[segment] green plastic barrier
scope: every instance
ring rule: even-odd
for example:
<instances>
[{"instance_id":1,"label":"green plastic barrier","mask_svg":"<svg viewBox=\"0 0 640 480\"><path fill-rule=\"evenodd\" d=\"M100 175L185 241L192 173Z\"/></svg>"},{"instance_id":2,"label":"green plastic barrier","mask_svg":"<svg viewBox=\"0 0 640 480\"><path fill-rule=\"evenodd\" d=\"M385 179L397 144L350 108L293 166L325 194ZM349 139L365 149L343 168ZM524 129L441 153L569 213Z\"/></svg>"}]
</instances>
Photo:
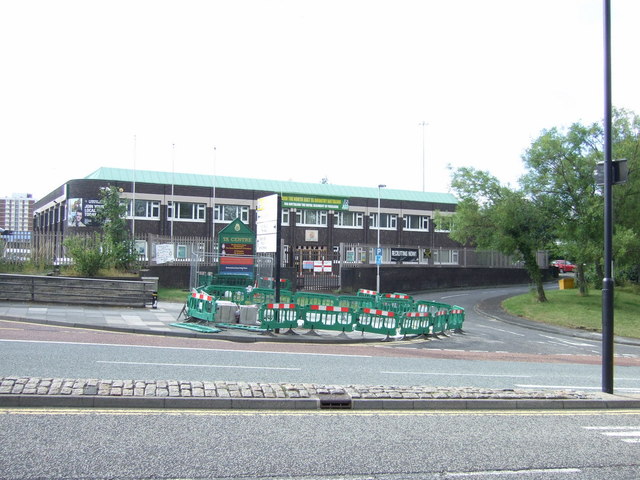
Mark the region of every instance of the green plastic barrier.
<instances>
[{"instance_id":1,"label":"green plastic barrier","mask_svg":"<svg viewBox=\"0 0 640 480\"><path fill-rule=\"evenodd\" d=\"M194 318L206 321L213 322L215 318L216 308L216 298L203 291L193 291L187 299L187 318Z\"/></svg>"},{"instance_id":2,"label":"green plastic barrier","mask_svg":"<svg viewBox=\"0 0 640 480\"><path fill-rule=\"evenodd\" d=\"M335 305L336 299L335 295L317 293L313 292L298 292L294 294L293 303L299 306L314 305Z\"/></svg>"},{"instance_id":3,"label":"green plastic barrier","mask_svg":"<svg viewBox=\"0 0 640 480\"><path fill-rule=\"evenodd\" d=\"M230 301L239 304L247 304L247 297L249 293L248 289L245 287L214 284L204 287L202 291L215 296L220 300Z\"/></svg>"},{"instance_id":4,"label":"green plastic barrier","mask_svg":"<svg viewBox=\"0 0 640 480\"><path fill-rule=\"evenodd\" d=\"M407 312L414 311L415 309L415 304L413 300L409 295L403 294L395 294L387 293L379 296L376 305L378 309L394 311L397 315L401 315Z\"/></svg>"},{"instance_id":5,"label":"green plastic barrier","mask_svg":"<svg viewBox=\"0 0 640 480\"><path fill-rule=\"evenodd\" d=\"M449 311L448 328L453 330L456 332L461 332L465 316L465 309L456 305L453 305Z\"/></svg>"},{"instance_id":6,"label":"green plastic barrier","mask_svg":"<svg viewBox=\"0 0 640 480\"><path fill-rule=\"evenodd\" d=\"M275 277L259 277L257 281L257 288L261 288L274 289L275 287ZM280 279L280 285L282 289L291 290L291 282L286 279Z\"/></svg>"},{"instance_id":7,"label":"green plastic barrier","mask_svg":"<svg viewBox=\"0 0 640 480\"><path fill-rule=\"evenodd\" d=\"M330 305L309 305L301 308L304 328L308 328L312 330L336 330L344 332L352 332L354 324L357 319L357 314L351 309L347 307L334 306Z\"/></svg>"},{"instance_id":8,"label":"green plastic barrier","mask_svg":"<svg viewBox=\"0 0 640 480\"><path fill-rule=\"evenodd\" d=\"M221 285L241 287L245 287L253 284L253 277L246 275L237 275L221 274L217 274L212 276L210 284L215 285Z\"/></svg>"},{"instance_id":9,"label":"green plastic barrier","mask_svg":"<svg viewBox=\"0 0 640 480\"><path fill-rule=\"evenodd\" d=\"M377 298L378 292L371 290L363 289L359 289L357 293L357 296L369 297L374 299Z\"/></svg>"},{"instance_id":10,"label":"green plastic barrier","mask_svg":"<svg viewBox=\"0 0 640 480\"><path fill-rule=\"evenodd\" d=\"M262 328L269 331L281 328L287 328L291 329L298 326L298 312L295 304L291 303L266 303L261 305L260 309L258 311L258 319Z\"/></svg>"},{"instance_id":11,"label":"green plastic barrier","mask_svg":"<svg viewBox=\"0 0 640 480\"><path fill-rule=\"evenodd\" d=\"M337 306L350 308L354 310L358 310L364 308L371 308L375 307L375 298L367 296L354 296L344 295L342 296L338 296L335 304Z\"/></svg>"},{"instance_id":12,"label":"green plastic barrier","mask_svg":"<svg viewBox=\"0 0 640 480\"><path fill-rule=\"evenodd\" d=\"M256 305L260 305L266 303L275 303L275 290L266 288L255 288L247 293L246 300L247 304ZM286 303L293 303L293 295L290 290L280 289L280 301Z\"/></svg>"},{"instance_id":13,"label":"green plastic barrier","mask_svg":"<svg viewBox=\"0 0 640 480\"><path fill-rule=\"evenodd\" d=\"M431 315L427 312L407 312L402 315L400 323L400 334L405 335L409 334L412 335L428 335L430 332L432 321Z\"/></svg>"},{"instance_id":14,"label":"green plastic barrier","mask_svg":"<svg viewBox=\"0 0 640 480\"><path fill-rule=\"evenodd\" d=\"M212 284L213 274L210 272L198 272L198 286L200 287L204 287Z\"/></svg>"},{"instance_id":15,"label":"green plastic barrier","mask_svg":"<svg viewBox=\"0 0 640 480\"><path fill-rule=\"evenodd\" d=\"M359 331L384 334L388 337L397 333L399 326L398 318L394 312L371 308L365 308L359 313L355 329Z\"/></svg>"}]
</instances>

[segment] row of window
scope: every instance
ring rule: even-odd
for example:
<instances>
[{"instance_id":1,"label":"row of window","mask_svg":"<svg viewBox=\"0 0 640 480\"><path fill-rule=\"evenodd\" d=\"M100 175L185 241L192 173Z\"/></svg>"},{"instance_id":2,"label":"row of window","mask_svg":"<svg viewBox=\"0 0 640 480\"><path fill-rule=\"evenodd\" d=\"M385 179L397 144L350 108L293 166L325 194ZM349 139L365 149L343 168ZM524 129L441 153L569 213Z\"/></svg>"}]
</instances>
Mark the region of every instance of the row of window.
<instances>
[{"instance_id":1,"label":"row of window","mask_svg":"<svg viewBox=\"0 0 640 480\"><path fill-rule=\"evenodd\" d=\"M169 202L167 212L167 219L195 221L204 221L206 213L206 204L202 204L186 202L175 202L175 216L174 212L174 202ZM219 222L230 222L238 218L245 223L249 223L249 206L219 204L214 206L214 221ZM296 210L296 225L303 226L324 227L328 226L328 210ZM336 212L333 217L335 226L341 228L363 228L365 214L361 212L347 212ZM156 219L160 219L160 201L135 200L135 218ZM402 217L404 230L429 231L429 223L430 217L426 215L406 215ZM380 213L379 229L397 230L398 214ZM378 213L369 215L369 228L378 229ZM290 209L283 209L281 223L286 226L290 224ZM129 201L128 206L127 216L132 217L131 207L133 202ZM438 231L447 231L450 229L443 225Z\"/></svg>"},{"instance_id":2,"label":"row of window","mask_svg":"<svg viewBox=\"0 0 640 480\"><path fill-rule=\"evenodd\" d=\"M181 202L169 202L167 208L167 219L178 221L198 221L205 222L207 205L203 203ZM160 220L160 201L135 199L135 209L132 201L127 201L127 218L155 220ZM238 218L245 223L249 223L250 207L242 205L217 204L214 208L214 221L228 223ZM298 210L294 212L297 226L322 227L328 227L328 210ZM364 225L365 214L361 212L340 211L333 214L334 227L341 228L363 229ZM398 223L398 214L381 213L379 224L377 212L369 215L369 228L385 230L396 230ZM403 215L403 230L428 232L430 216L426 215ZM44 224L48 225L60 220L60 209L50 212L44 216ZM290 217L292 212L288 209L283 209L281 221L284 226L290 225ZM436 232L446 232L450 230L449 225L443 224L444 220L439 218ZM57 218L51 218L54 214Z\"/></svg>"}]
</instances>

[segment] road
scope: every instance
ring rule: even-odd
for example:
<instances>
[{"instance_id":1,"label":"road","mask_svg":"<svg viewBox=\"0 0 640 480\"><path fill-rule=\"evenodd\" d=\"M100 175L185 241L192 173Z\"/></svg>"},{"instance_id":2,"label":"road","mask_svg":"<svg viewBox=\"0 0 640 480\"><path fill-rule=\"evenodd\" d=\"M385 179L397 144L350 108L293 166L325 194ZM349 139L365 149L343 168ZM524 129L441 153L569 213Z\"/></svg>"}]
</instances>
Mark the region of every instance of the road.
<instances>
[{"instance_id":1,"label":"road","mask_svg":"<svg viewBox=\"0 0 640 480\"><path fill-rule=\"evenodd\" d=\"M266 411L46 409L0 409L0 456L3 460L0 478L111 478L116 479L163 478L345 480L456 479L640 479L640 411L634 411L371 411ZM581 390L600 390L599 344L595 341L506 323L478 314L473 305L493 296L516 293L523 288L444 292L432 299L463 305L468 313L463 333L437 339L357 345L321 345L306 343L246 343L131 334L5 321L0 321L0 376L87 378L212 380L342 384L468 386L495 388L571 388ZM640 349L631 345L617 345L616 391L635 394L640 384Z\"/></svg>"},{"instance_id":2,"label":"road","mask_svg":"<svg viewBox=\"0 0 640 480\"><path fill-rule=\"evenodd\" d=\"M441 293L432 299L462 305L467 311L464 333L436 339L357 345L316 345L307 343L283 344L266 343L248 344L220 341L137 335L13 322L0 322L0 375L70 378L216 380L255 382L321 383L326 384L410 385L421 384L458 387L568 389L594 391L601 390L601 361L598 342L502 322L475 312L474 306L489 297L527 291L522 286L503 289L484 289ZM640 393L640 348L632 345L617 345L616 393Z\"/></svg>"},{"instance_id":3,"label":"road","mask_svg":"<svg viewBox=\"0 0 640 480\"><path fill-rule=\"evenodd\" d=\"M340 480L477 479L638 479L640 475L640 411L519 412L349 412L187 411L0 409L0 430L3 434L0 451L3 461L1 478L99 478L122 479L136 478L261 479Z\"/></svg>"}]
</instances>

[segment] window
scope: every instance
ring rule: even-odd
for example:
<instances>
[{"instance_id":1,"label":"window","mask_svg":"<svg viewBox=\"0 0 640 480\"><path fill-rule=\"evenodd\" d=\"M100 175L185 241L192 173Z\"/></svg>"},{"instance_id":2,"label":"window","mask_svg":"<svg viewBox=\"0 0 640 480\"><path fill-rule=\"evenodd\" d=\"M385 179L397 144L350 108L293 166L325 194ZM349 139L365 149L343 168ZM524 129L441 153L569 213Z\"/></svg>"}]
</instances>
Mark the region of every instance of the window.
<instances>
[{"instance_id":1,"label":"window","mask_svg":"<svg viewBox=\"0 0 640 480\"><path fill-rule=\"evenodd\" d=\"M326 210L305 210L296 210L296 224L304 226L321 226L326 227L328 215Z\"/></svg>"},{"instance_id":2,"label":"window","mask_svg":"<svg viewBox=\"0 0 640 480\"><path fill-rule=\"evenodd\" d=\"M245 223L249 222L249 206L234 205L230 205L216 204L214 211L214 221L219 222L231 222L238 218Z\"/></svg>"},{"instance_id":3,"label":"window","mask_svg":"<svg viewBox=\"0 0 640 480\"><path fill-rule=\"evenodd\" d=\"M287 208L283 208L281 211L281 225L288 226L290 221L290 210Z\"/></svg>"},{"instance_id":4,"label":"window","mask_svg":"<svg viewBox=\"0 0 640 480\"><path fill-rule=\"evenodd\" d=\"M139 218L160 219L160 202L158 201L140 200L136 199L134 212L135 214L135 218ZM132 218L132 213L131 208L134 201L127 201L127 217Z\"/></svg>"},{"instance_id":5,"label":"window","mask_svg":"<svg viewBox=\"0 0 640 480\"><path fill-rule=\"evenodd\" d=\"M459 262L459 254L458 250L440 249L436 249L432 251L433 264L444 264L457 265Z\"/></svg>"},{"instance_id":6,"label":"window","mask_svg":"<svg viewBox=\"0 0 640 480\"><path fill-rule=\"evenodd\" d=\"M175 216L174 214L173 201L168 203L167 218L177 220L192 220L205 221L206 205L187 202L175 202Z\"/></svg>"},{"instance_id":7,"label":"window","mask_svg":"<svg viewBox=\"0 0 640 480\"><path fill-rule=\"evenodd\" d=\"M380 229L393 230L397 229L397 214L380 213ZM378 215L377 213L370 215L370 228L378 229L378 225L377 221Z\"/></svg>"},{"instance_id":8,"label":"window","mask_svg":"<svg viewBox=\"0 0 640 480\"><path fill-rule=\"evenodd\" d=\"M360 212L338 212L334 214L334 226L342 228L363 228L363 220L364 214Z\"/></svg>"},{"instance_id":9,"label":"window","mask_svg":"<svg viewBox=\"0 0 640 480\"><path fill-rule=\"evenodd\" d=\"M444 233L450 233L453 223L454 215L440 215L435 217L435 232Z\"/></svg>"},{"instance_id":10,"label":"window","mask_svg":"<svg viewBox=\"0 0 640 480\"><path fill-rule=\"evenodd\" d=\"M403 229L408 230L429 231L429 216L415 215L405 215L403 218Z\"/></svg>"}]
</instances>

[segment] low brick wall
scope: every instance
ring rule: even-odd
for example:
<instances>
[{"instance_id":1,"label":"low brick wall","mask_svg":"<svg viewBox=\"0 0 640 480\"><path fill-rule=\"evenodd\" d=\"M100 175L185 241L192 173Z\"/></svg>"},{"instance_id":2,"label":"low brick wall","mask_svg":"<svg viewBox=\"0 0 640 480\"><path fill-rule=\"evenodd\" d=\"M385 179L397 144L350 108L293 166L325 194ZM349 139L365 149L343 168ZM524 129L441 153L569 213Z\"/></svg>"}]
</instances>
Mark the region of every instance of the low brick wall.
<instances>
[{"instance_id":1,"label":"low brick wall","mask_svg":"<svg viewBox=\"0 0 640 480\"><path fill-rule=\"evenodd\" d=\"M152 292L157 291L157 279L126 280L49 276L0 274L0 300L11 301L96 305L136 307L144 307L152 304Z\"/></svg>"}]
</instances>

